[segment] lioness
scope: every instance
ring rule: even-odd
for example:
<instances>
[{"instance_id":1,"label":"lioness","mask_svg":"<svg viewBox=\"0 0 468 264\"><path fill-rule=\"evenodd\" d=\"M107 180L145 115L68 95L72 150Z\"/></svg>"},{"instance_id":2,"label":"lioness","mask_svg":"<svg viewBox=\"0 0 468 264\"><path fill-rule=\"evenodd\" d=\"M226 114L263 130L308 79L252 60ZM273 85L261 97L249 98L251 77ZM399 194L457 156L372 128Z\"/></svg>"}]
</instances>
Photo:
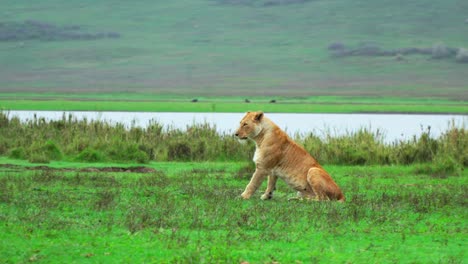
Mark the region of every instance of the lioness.
<instances>
[{"instance_id":1,"label":"lioness","mask_svg":"<svg viewBox=\"0 0 468 264\"><path fill-rule=\"evenodd\" d=\"M319 200L333 200L344 201L345 197L340 189L330 176L308 152L289 138L285 132L269 119L265 117L263 112L248 112L240 122L240 126L234 135L243 140L252 139L256 144L256 150L253 159L256 165L256 169L249 183L241 195L242 198L249 199L255 192L261 184L265 177L268 176L268 185L266 191L260 198L264 200L272 198L276 183L278 177L283 179L289 186L298 191L298 198L314 199Z\"/></svg>"}]
</instances>

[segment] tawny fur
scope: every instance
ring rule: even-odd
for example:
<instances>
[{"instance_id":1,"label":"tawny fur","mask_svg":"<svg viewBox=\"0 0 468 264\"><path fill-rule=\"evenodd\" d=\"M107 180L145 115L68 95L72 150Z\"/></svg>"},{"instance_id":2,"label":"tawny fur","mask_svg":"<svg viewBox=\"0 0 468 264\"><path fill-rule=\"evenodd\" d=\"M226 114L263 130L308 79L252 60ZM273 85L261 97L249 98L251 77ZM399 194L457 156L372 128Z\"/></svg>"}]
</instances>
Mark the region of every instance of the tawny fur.
<instances>
[{"instance_id":1,"label":"tawny fur","mask_svg":"<svg viewBox=\"0 0 468 264\"><path fill-rule=\"evenodd\" d=\"M264 179L268 176L268 182L267 189L260 199L271 199L274 191L277 179L281 177L289 186L298 191L298 196L302 198L321 200L333 200L344 201L345 197L340 189L331 177L309 153L287 136L288 135L269 119L264 116L263 112L248 112L241 121L239 129L236 131L236 135L240 140L252 139L256 144L255 154L253 159L256 165L256 169L249 183L241 195L242 198L249 199L259 187Z\"/></svg>"}]
</instances>

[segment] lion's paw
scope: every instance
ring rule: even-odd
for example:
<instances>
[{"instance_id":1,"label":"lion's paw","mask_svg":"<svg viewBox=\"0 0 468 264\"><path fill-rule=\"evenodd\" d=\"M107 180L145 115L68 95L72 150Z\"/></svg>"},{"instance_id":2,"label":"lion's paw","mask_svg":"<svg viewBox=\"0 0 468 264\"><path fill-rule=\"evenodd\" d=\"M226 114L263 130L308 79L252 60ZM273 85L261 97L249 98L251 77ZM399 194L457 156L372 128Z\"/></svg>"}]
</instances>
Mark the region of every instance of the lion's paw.
<instances>
[{"instance_id":1,"label":"lion's paw","mask_svg":"<svg viewBox=\"0 0 468 264\"><path fill-rule=\"evenodd\" d=\"M244 192L244 193L241 194L240 197L245 200L249 199L250 197L250 195L249 195Z\"/></svg>"}]
</instances>

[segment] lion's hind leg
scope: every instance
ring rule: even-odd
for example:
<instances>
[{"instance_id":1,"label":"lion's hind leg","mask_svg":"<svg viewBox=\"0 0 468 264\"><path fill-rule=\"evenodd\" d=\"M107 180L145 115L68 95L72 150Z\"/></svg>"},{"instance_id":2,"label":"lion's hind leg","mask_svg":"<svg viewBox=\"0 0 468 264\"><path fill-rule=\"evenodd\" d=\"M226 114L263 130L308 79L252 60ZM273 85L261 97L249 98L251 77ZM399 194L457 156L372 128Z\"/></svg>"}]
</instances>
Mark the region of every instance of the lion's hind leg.
<instances>
[{"instance_id":1,"label":"lion's hind leg","mask_svg":"<svg viewBox=\"0 0 468 264\"><path fill-rule=\"evenodd\" d=\"M321 168L315 167L308 170L307 180L315 194L318 200L335 200L344 201L344 196L339 188L327 172Z\"/></svg>"}]
</instances>

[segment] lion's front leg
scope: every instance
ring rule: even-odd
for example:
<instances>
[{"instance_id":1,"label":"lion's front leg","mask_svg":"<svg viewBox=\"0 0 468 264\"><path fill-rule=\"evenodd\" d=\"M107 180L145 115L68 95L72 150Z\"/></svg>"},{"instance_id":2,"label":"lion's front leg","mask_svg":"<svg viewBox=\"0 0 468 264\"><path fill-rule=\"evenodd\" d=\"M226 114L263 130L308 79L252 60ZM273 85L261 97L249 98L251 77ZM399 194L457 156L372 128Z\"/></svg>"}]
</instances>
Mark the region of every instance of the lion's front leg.
<instances>
[{"instance_id":1,"label":"lion's front leg","mask_svg":"<svg viewBox=\"0 0 468 264\"><path fill-rule=\"evenodd\" d=\"M268 183L267 188L265 192L261 197L262 200L267 200L272 198L273 197L273 193L276 188L276 184L278 177L275 175L269 175L268 178Z\"/></svg>"},{"instance_id":2,"label":"lion's front leg","mask_svg":"<svg viewBox=\"0 0 468 264\"><path fill-rule=\"evenodd\" d=\"M262 182L264 178L268 175L268 171L266 170L257 168L252 177L249 183L246 187L244 191L240 196L244 199L249 199L255 192L258 189Z\"/></svg>"}]
</instances>

